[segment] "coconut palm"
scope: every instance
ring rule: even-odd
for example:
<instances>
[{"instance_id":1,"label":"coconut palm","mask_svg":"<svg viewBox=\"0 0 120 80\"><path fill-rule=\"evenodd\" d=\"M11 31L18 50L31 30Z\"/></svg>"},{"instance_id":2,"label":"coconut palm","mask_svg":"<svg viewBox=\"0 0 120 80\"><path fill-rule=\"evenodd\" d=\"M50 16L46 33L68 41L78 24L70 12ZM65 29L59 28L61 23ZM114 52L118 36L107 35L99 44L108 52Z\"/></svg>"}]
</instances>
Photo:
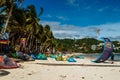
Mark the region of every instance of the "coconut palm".
<instances>
[{"instance_id":1,"label":"coconut palm","mask_svg":"<svg viewBox=\"0 0 120 80\"><path fill-rule=\"evenodd\" d=\"M24 36L25 31L26 27L26 15L24 9L18 8L17 6L14 6L13 10L14 9L12 13L14 15L10 17L12 18L11 19L8 27L9 29L10 34L10 38L9 38L12 44L12 46L14 46L19 43L20 43L20 38ZM15 41L16 41L16 42L15 43Z\"/></svg>"},{"instance_id":2,"label":"coconut palm","mask_svg":"<svg viewBox=\"0 0 120 80\"><path fill-rule=\"evenodd\" d=\"M0 37L2 37L6 31L9 23L10 18L12 15L13 8L15 4L16 0L1 0L0 7L4 7L3 8L0 13L5 12L3 11L7 11L8 14L6 22L4 28L1 32ZM24 0L19 0L17 1L22 2Z\"/></svg>"},{"instance_id":3,"label":"coconut palm","mask_svg":"<svg viewBox=\"0 0 120 80\"><path fill-rule=\"evenodd\" d=\"M7 27L12 29L9 29L11 34L10 35L10 40L13 45L15 45L19 43L21 37L22 38L24 36L25 36L27 40L26 42L26 46L30 49L37 48L37 45L38 41L40 42L42 31L43 33L43 28L40 24L39 26L39 18L37 16L34 5L29 5L27 9L18 8L17 6L14 6L14 9L12 13L14 16L11 17L10 27ZM16 42L12 42L14 41L16 40Z\"/></svg>"},{"instance_id":4,"label":"coconut palm","mask_svg":"<svg viewBox=\"0 0 120 80\"><path fill-rule=\"evenodd\" d=\"M56 45L55 39L51 30L50 31L50 26L49 25L45 25L44 29L44 33L46 37L46 39L43 45L44 45L44 52L47 48L51 48L50 49L53 54L55 50L54 51L55 47L55 43Z\"/></svg>"},{"instance_id":5,"label":"coconut palm","mask_svg":"<svg viewBox=\"0 0 120 80\"><path fill-rule=\"evenodd\" d=\"M5 6L3 5L7 6L1 10L0 15L1 15L0 17L5 17L7 18L5 26L3 32L2 30L3 35L6 31L9 31L10 33L10 37L11 45L14 46L19 43L20 43L20 38L24 36L25 36L27 40L26 41L26 45L29 49L33 50L35 48L37 51L38 47L39 47L43 49L43 53L47 47L51 48L52 50L54 46L55 48L55 40L49 25L46 25L44 28L43 26L39 24L40 19L39 17L43 12L43 8L40 7L40 13L38 14L37 15L36 10L34 6L35 5L30 5L25 9L21 8L22 3L21 5L20 3L20 7L14 3L16 0L5 0L5 2L3 1L0 5L1 6ZM8 15L3 16L2 12L3 12L6 11L6 15L8 12ZM2 21L5 21L1 19L0 18L1 23L0 21L0 26L2 25ZM24 0L18 0L21 4L23 1Z\"/></svg>"},{"instance_id":6,"label":"coconut palm","mask_svg":"<svg viewBox=\"0 0 120 80\"><path fill-rule=\"evenodd\" d=\"M37 48L37 43L40 42L41 36L41 35L43 32L43 28L39 23L39 19L40 21L39 16L41 15L38 16L36 12L36 10L34 6L35 5L32 5L28 6L28 7L26 11L27 19L27 23L28 23L26 27L26 33L28 34L27 39L27 47L29 44L29 49L33 49L33 46L36 50ZM43 9L41 8L40 15L43 11Z\"/></svg>"}]
</instances>

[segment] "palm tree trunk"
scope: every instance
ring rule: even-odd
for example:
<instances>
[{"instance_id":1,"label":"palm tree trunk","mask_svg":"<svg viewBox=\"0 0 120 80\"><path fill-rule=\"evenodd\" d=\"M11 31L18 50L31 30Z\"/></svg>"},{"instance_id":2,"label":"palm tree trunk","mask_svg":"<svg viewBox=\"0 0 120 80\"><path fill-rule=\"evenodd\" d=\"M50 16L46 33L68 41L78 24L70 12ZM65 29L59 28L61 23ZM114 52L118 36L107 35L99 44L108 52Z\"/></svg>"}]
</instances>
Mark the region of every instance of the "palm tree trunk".
<instances>
[{"instance_id":1,"label":"palm tree trunk","mask_svg":"<svg viewBox=\"0 0 120 80\"><path fill-rule=\"evenodd\" d=\"M38 40L37 39L35 40L36 42L35 41L36 45L35 45L37 52L38 50L38 45L37 44Z\"/></svg>"},{"instance_id":2,"label":"palm tree trunk","mask_svg":"<svg viewBox=\"0 0 120 80\"><path fill-rule=\"evenodd\" d=\"M30 37L31 34L29 34L26 41L26 46L28 46L29 45Z\"/></svg>"},{"instance_id":3,"label":"palm tree trunk","mask_svg":"<svg viewBox=\"0 0 120 80\"><path fill-rule=\"evenodd\" d=\"M9 12L8 17L6 21L6 22L3 32L1 32L0 38L3 37L4 33L5 34L9 21L12 14L14 4L14 0L12 1L12 5Z\"/></svg>"}]
</instances>

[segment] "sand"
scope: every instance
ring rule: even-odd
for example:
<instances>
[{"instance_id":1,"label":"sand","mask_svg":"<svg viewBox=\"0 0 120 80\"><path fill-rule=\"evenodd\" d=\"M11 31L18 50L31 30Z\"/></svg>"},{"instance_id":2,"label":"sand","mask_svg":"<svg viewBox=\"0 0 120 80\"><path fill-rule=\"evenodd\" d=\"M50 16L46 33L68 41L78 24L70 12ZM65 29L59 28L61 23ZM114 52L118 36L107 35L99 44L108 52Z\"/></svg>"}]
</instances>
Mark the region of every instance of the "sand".
<instances>
[{"instance_id":1,"label":"sand","mask_svg":"<svg viewBox=\"0 0 120 80\"><path fill-rule=\"evenodd\" d=\"M94 63L89 59L76 59L77 62L71 63L73 62L61 61L56 61L56 60L52 58L48 58L48 60L40 60L25 62L23 62L17 63L23 65L19 68L15 69L3 69L0 71L4 71L9 72L9 73L3 76L0 76L0 80L120 80L120 62L116 61L112 65L110 61L106 61L105 63ZM56 65L54 64L63 64L65 65ZM54 65L46 65L48 64L52 64ZM43 64L44 62L44 66ZM76 65L77 64L79 65Z\"/></svg>"}]
</instances>

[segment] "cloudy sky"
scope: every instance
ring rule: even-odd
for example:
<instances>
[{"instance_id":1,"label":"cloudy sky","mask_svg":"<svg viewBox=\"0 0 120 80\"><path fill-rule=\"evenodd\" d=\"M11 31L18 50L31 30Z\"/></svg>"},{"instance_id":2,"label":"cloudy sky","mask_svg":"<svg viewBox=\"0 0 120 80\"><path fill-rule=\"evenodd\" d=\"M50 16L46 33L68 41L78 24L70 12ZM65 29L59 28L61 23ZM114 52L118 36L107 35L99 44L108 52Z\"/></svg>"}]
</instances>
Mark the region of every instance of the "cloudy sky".
<instances>
[{"instance_id":1,"label":"cloudy sky","mask_svg":"<svg viewBox=\"0 0 120 80\"><path fill-rule=\"evenodd\" d=\"M38 13L41 5L44 9L44 13L40 16L41 21L39 22L44 25L48 24L51 26L51 30L52 30L55 37L58 38L79 38L92 37L94 38L107 37L113 40L120 40L120 0L24 0L23 6L29 5L30 4L34 4L37 10ZM98 34L98 30L100 30L100 34Z\"/></svg>"}]
</instances>

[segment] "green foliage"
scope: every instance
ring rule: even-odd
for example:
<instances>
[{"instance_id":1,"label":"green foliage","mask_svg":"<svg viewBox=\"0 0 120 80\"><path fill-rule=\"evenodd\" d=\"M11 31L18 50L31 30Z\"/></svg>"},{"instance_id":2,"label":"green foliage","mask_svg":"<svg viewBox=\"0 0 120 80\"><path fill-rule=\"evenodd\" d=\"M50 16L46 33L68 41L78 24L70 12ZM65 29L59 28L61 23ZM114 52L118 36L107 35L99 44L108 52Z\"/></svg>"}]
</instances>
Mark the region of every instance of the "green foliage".
<instances>
[{"instance_id":1,"label":"green foliage","mask_svg":"<svg viewBox=\"0 0 120 80\"><path fill-rule=\"evenodd\" d=\"M57 43L57 50L64 52L65 51L73 52L77 52L90 53L94 53L95 51L91 50L91 45L97 45L102 41L99 41L93 38L84 38L82 39L56 39ZM99 52L102 51L101 49ZM98 51L96 51L96 52L97 52Z\"/></svg>"},{"instance_id":2,"label":"green foliage","mask_svg":"<svg viewBox=\"0 0 120 80\"><path fill-rule=\"evenodd\" d=\"M96 39L92 38L84 38L82 39L56 39L57 43L57 50L63 52L67 51L71 52L75 52L90 53L101 53L103 51L104 47L104 45L100 46L98 45L101 43L103 43L103 41L100 41ZM120 43L119 41L114 41L112 42L114 46L114 52L116 53L120 53L120 47L119 49ZM92 50L91 47L92 45L96 45L96 50Z\"/></svg>"},{"instance_id":3,"label":"green foliage","mask_svg":"<svg viewBox=\"0 0 120 80\"><path fill-rule=\"evenodd\" d=\"M72 51L72 49L74 45L74 40L72 39L56 39L57 45L57 50L62 51Z\"/></svg>"},{"instance_id":4,"label":"green foliage","mask_svg":"<svg viewBox=\"0 0 120 80\"><path fill-rule=\"evenodd\" d=\"M43 52L44 52L46 48L50 48L51 50L56 46L56 42L52 32L49 25L44 26L44 27L40 24L40 20L39 18L43 12L43 8L41 6L40 8L40 12L41 13L37 14L36 9L34 5L28 5L28 7L26 8L22 8L22 6L21 6L24 0L0 0L0 11L1 9L0 14L0 31L2 30L2 26L5 22L3 21L6 21L7 16L10 16L8 21L7 24L8 24L6 28L7 28L7 29L10 33L9 42L10 40L10 47L15 47L15 45L20 45L21 47L20 39L23 37L27 38L26 39L26 43L25 47L29 49L30 50L38 50L38 46L40 51L41 48ZM16 5L17 1L20 3L20 7L17 3ZM7 13L11 12L11 14L10 15ZM11 9L11 3L13 7ZM2 5L2 9L1 7ZM3 15L4 14L6 15Z\"/></svg>"}]
</instances>

